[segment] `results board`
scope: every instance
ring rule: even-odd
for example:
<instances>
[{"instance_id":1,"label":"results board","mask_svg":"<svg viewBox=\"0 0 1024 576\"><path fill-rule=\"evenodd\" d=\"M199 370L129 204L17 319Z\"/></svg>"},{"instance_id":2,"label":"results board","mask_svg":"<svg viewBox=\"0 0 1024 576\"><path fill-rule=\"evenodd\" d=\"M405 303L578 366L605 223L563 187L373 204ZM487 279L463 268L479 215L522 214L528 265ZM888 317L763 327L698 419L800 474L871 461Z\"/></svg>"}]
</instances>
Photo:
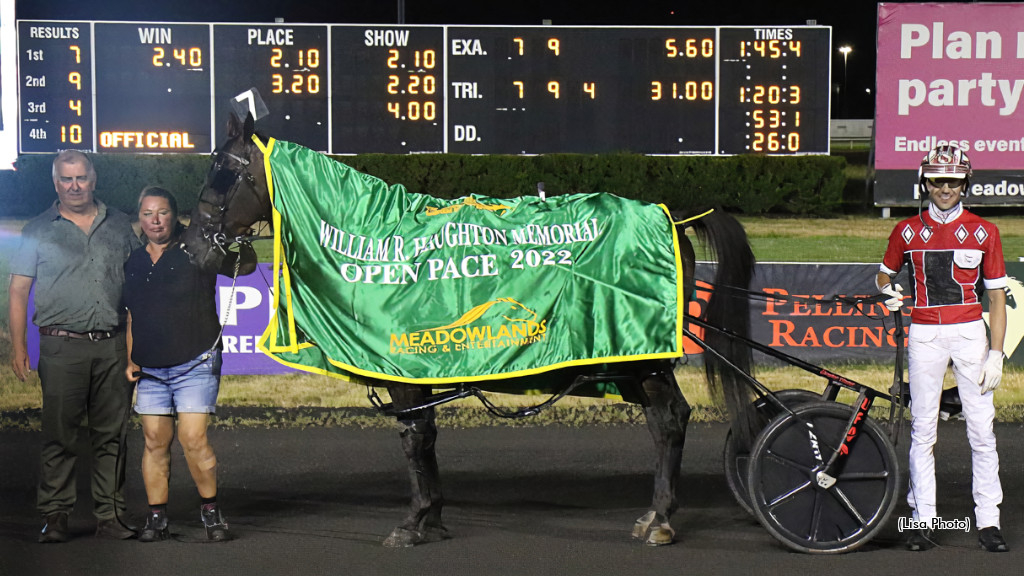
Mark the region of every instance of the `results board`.
<instances>
[{"instance_id":1,"label":"results board","mask_svg":"<svg viewBox=\"0 0 1024 576\"><path fill-rule=\"evenodd\" d=\"M414 153L514 154L631 152L645 154L828 154L829 138L831 29L827 27L684 27L470 26L224 23L175 23L23 20L18 22L20 152L49 153L70 148L106 153L209 153L222 140L233 97L256 87L270 112L257 126L265 134L332 154Z\"/></svg>"}]
</instances>

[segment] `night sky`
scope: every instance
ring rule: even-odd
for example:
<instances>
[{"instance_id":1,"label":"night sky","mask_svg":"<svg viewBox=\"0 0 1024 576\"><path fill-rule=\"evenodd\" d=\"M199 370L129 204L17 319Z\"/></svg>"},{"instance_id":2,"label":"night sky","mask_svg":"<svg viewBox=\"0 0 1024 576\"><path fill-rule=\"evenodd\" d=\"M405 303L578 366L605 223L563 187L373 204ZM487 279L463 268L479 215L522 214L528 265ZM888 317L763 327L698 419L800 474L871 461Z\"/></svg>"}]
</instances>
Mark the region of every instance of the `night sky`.
<instances>
[{"instance_id":1,"label":"night sky","mask_svg":"<svg viewBox=\"0 0 1024 576\"><path fill-rule=\"evenodd\" d=\"M547 18L555 25L652 25L660 26L715 25L803 25L812 20L833 29L833 83L838 89L843 82L844 61L837 48L848 44L852 49L846 61L847 101L838 96L833 98L833 118L873 118L876 6L873 2L829 2L821 0L803 0L743 2L697 2L678 0L637 0L618 3L605 0L527 0L496 2L484 0L404 0L405 24L489 24L534 25ZM139 0L72 1L66 0L16 0L17 19L236 22L272 22L276 16L295 23L398 23L399 0L310 0L296 1L274 0L166 0L158 2Z\"/></svg>"}]
</instances>

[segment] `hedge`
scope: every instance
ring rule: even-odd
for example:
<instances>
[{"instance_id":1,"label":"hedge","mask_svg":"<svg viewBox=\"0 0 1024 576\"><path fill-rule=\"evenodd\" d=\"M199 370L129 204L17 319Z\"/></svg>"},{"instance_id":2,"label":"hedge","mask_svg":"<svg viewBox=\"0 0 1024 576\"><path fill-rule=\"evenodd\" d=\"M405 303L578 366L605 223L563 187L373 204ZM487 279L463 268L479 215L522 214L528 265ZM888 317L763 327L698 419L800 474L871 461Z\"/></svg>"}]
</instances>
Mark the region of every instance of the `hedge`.
<instances>
[{"instance_id":1,"label":"hedge","mask_svg":"<svg viewBox=\"0 0 1024 576\"><path fill-rule=\"evenodd\" d=\"M536 194L538 182L543 182L548 195L601 191L678 208L695 205L719 205L733 212L748 214L787 214L828 215L841 210L846 160L841 157L819 156L779 157L757 156L648 156L629 154L556 154L537 156L482 156L447 154L401 155L369 154L334 158L389 183L402 183L410 191L449 199L474 194L502 198ZM208 156L97 154L93 156L98 176L97 196L109 204L134 214L138 192L147 185L160 185L176 193L182 213L192 210L211 161ZM28 217L43 211L54 199L51 171L53 155L24 155L16 161L17 172L0 172L0 211L8 217Z\"/></svg>"}]
</instances>

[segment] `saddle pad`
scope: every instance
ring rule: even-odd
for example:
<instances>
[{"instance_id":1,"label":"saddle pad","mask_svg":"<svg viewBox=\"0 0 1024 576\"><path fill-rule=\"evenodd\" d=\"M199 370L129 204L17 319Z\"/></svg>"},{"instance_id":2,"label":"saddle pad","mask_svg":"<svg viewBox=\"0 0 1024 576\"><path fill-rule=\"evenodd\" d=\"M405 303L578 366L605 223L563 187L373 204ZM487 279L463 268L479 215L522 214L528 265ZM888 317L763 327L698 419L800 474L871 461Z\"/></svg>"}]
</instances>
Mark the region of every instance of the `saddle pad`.
<instances>
[{"instance_id":1,"label":"saddle pad","mask_svg":"<svg viewBox=\"0 0 1024 576\"><path fill-rule=\"evenodd\" d=\"M263 152L274 212L274 299L271 320L259 343L260 349L281 363L303 370L346 378L367 377L422 384L444 384L533 375L558 368L622 361L677 357L682 355L682 268L673 225L665 207L601 193L497 199L476 195L449 201L409 192L297 144L271 139L265 143L254 137Z\"/></svg>"}]
</instances>

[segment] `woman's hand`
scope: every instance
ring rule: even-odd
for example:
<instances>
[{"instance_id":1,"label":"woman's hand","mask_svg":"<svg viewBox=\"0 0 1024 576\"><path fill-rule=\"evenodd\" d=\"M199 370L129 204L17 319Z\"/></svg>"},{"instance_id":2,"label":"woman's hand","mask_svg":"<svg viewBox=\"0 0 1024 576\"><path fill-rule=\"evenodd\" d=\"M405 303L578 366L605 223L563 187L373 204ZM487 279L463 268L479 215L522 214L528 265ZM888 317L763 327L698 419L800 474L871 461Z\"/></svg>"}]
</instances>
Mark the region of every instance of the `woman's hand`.
<instances>
[{"instance_id":1,"label":"woman's hand","mask_svg":"<svg viewBox=\"0 0 1024 576\"><path fill-rule=\"evenodd\" d=\"M127 364L126 373L126 377L129 382L135 383L140 379L141 367L133 362L129 359Z\"/></svg>"}]
</instances>

